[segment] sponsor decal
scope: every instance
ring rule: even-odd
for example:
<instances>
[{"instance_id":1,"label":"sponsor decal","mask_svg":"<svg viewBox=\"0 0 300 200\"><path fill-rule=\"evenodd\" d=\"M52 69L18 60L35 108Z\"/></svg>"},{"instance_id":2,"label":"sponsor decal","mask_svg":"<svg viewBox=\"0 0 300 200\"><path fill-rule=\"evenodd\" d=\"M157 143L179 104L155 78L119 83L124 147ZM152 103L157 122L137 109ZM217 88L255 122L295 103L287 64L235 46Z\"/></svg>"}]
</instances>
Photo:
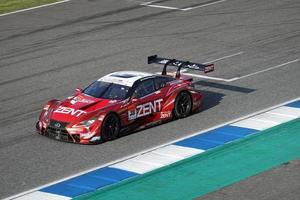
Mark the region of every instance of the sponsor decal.
<instances>
[{"instance_id":1,"label":"sponsor decal","mask_svg":"<svg viewBox=\"0 0 300 200\"><path fill-rule=\"evenodd\" d=\"M213 71L214 71L214 65L212 64L208 65L206 65L204 69L204 72L207 73Z\"/></svg>"},{"instance_id":2,"label":"sponsor decal","mask_svg":"<svg viewBox=\"0 0 300 200\"><path fill-rule=\"evenodd\" d=\"M116 103L118 101L116 100L110 100L109 103Z\"/></svg>"},{"instance_id":3,"label":"sponsor decal","mask_svg":"<svg viewBox=\"0 0 300 200\"><path fill-rule=\"evenodd\" d=\"M161 111L161 103L163 100L164 99L159 99L152 102L149 102L144 104L138 105L135 109L131 110L128 111L128 118L129 120L133 120L137 118L149 115L153 113Z\"/></svg>"},{"instance_id":4,"label":"sponsor decal","mask_svg":"<svg viewBox=\"0 0 300 200\"><path fill-rule=\"evenodd\" d=\"M61 106L59 106L59 108L54 111L54 113L69 114L73 116L79 117L80 115L88 113L82 110L75 110L74 108L70 108Z\"/></svg>"},{"instance_id":5,"label":"sponsor decal","mask_svg":"<svg viewBox=\"0 0 300 200\"><path fill-rule=\"evenodd\" d=\"M99 121L103 121L103 120L105 117L104 113L102 116L101 114L98 118Z\"/></svg>"},{"instance_id":6,"label":"sponsor decal","mask_svg":"<svg viewBox=\"0 0 300 200\"><path fill-rule=\"evenodd\" d=\"M95 102L94 101L82 98L77 96L78 97L74 97L70 102L72 104L74 104L78 102L85 103L89 103L87 104L91 103Z\"/></svg>"},{"instance_id":7,"label":"sponsor decal","mask_svg":"<svg viewBox=\"0 0 300 200\"><path fill-rule=\"evenodd\" d=\"M164 111L166 112L161 112L161 119L170 118L171 116L171 111Z\"/></svg>"},{"instance_id":8,"label":"sponsor decal","mask_svg":"<svg viewBox=\"0 0 300 200\"><path fill-rule=\"evenodd\" d=\"M77 101L73 99L69 102L72 104L75 104Z\"/></svg>"}]
</instances>

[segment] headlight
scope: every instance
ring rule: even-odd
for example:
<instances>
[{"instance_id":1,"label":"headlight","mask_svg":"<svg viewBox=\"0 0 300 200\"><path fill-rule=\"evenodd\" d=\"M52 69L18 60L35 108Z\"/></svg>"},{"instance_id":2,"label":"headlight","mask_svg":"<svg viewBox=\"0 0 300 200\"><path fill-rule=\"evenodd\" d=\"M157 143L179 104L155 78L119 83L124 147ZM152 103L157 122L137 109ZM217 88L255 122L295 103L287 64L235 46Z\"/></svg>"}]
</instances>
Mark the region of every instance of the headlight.
<instances>
[{"instance_id":1,"label":"headlight","mask_svg":"<svg viewBox=\"0 0 300 200\"><path fill-rule=\"evenodd\" d=\"M47 109L44 113L43 117L46 118L48 118L48 115L49 113Z\"/></svg>"},{"instance_id":2,"label":"headlight","mask_svg":"<svg viewBox=\"0 0 300 200\"><path fill-rule=\"evenodd\" d=\"M97 117L94 117L90 119L82 122L80 124L85 126L88 127L89 127L96 121Z\"/></svg>"},{"instance_id":3,"label":"headlight","mask_svg":"<svg viewBox=\"0 0 300 200\"><path fill-rule=\"evenodd\" d=\"M45 106L43 110L44 110L44 112L42 117L47 123L49 121L50 113L52 112L52 108L48 105L46 106Z\"/></svg>"},{"instance_id":4,"label":"headlight","mask_svg":"<svg viewBox=\"0 0 300 200\"><path fill-rule=\"evenodd\" d=\"M48 104L44 106L43 110L47 110L46 111L50 108L50 105Z\"/></svg>"}]
</instances>

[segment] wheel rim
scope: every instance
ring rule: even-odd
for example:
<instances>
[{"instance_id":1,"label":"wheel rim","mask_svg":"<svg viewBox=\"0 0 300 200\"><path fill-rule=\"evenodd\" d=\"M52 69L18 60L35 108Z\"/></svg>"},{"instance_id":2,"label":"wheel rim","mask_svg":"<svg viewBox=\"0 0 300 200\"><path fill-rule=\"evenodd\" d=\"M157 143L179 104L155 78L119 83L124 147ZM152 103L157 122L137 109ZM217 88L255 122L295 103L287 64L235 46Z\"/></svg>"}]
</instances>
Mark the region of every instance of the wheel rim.
<instances>
[{"instance_id":1,"label":"wheel rim","mask_svg":"<svg viewBox=\"0 0 300 200\"><path fill-rule=\"evenodd\" d=\"M118 132L119 128L118 120L113 116L109 116L106 120L105 126L104 127L104 131L108 139L110 139L114 137Z\"/></svg>"},{"instance_id":2,"label":"wheel rim","mask_svg":"<svg viewBox=\"0 0 300 200\"><path fill-rule=\"evenodd\" d=\"M177 111L180 116L184 116L188 114L190 111L191 107L191 103L189 94L185 93L181 93L179 98L178 100L177 107Z\"/></svg>"}]
</instances>

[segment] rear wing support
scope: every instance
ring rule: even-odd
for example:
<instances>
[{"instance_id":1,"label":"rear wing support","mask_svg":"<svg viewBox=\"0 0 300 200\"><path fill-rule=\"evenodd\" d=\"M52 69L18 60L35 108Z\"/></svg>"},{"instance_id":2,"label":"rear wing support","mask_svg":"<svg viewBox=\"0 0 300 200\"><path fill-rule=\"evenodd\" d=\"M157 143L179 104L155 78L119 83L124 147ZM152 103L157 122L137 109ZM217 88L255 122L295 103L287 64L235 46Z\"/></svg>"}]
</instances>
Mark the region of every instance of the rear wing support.
<instances>
[{"instance_id":1,"label":"rear wing support","mask_svg":"<svg viewBox=\"0 0 300 200\"><path fill-rule=\"evenodd\" d=\"M157 55L153 55L148 57L148 64L160 64L164 65L164 67L162 71L162 75L166 75L167 73L167 66L173 66L177 67L176 77L180 77L180 70L183 68L195 70L202 71L205 73L208 73L214 71L214 64L205 64L193 63L188 61L184 61L173 59L164 58L162 57L158 57Z\"/></svg>"}]
</instances>

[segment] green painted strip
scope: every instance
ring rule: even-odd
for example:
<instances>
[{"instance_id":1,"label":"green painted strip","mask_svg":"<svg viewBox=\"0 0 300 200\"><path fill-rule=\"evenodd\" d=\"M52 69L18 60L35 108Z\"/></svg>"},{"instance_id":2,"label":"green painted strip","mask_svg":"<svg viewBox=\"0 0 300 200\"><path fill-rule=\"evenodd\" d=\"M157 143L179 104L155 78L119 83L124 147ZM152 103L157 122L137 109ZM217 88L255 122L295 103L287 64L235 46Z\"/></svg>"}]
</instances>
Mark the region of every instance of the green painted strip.
<instances>
[{"instance_id":1,"label":"green painted strip","mask_svg":"<svg viewBox=\"0 0 300 200\"><path fill-rule=\"evenodd\" d=\"M282 125L267 130L239 141L223 146L163 168L154 171L129 180L78 198L79 199L135 199L139 200L156 199L190 199L201 196L259 173L300 157L300 118Z\"/></svg>"}]
</instances>

